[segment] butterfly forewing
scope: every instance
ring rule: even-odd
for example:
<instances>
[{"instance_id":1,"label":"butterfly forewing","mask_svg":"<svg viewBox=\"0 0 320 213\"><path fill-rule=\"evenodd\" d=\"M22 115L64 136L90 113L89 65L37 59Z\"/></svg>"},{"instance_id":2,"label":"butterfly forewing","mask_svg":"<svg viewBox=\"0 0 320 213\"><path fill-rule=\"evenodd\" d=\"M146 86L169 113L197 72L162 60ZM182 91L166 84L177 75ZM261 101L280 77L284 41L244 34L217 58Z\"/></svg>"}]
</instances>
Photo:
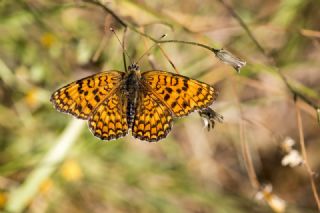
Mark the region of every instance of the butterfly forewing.
<instances>
[{"instance_id":1,"label":"butterfly forewing","mask_svg":"<svg viewBox=\"0 0 320 213\"><path fill-rule=\"evenodd\" d=\"M69 113L79 118L84 119L88 119L89 115L94 111L96 107L104 101L110 94L112 90L119 86L124 74L123 72L115 71L107 71L78 80L63 87L54 92L51 97L51 101L54 105L57 110L64 112Z\"/></svg>"},{"instance_id":2,"label":"butterfly forewing","mask_svg":"<svg viewBox=\"0 0 320 213\"><path fill-rule=\"evenodd\" d=\"M126 98L119 88L115 92L96 108L89 118L89 127L93 134L97 137L103 140L110 140L118 138L125 136L128 132L128 127L126 115L127 103Z\"/></svg>"},{"instance_id":3,"label":"butterfly forewing","mask_svg":"<svg viewBox=\"0 0 320 213\"><path fill-rule=\"evenodd\" d=\"M217 95L215 89L207 84L201 82L184 76L163 71L149 71L142 73L142 80L153 92L174 114L174 116L179 117L184 116L195 110L199 109L204 108L212 104Z\"/></svg>"},{"instance_id":4,"label":"butterfly forewing","mask_svg":"<svg viewBox=\"0 0 320 213\"><path fill-rule=\"evenodd\" d=\"M142 85L140 86L139 94L135 116L132 132L133 136L141 140L151 141L157 141L161 139L166 137L169 132L170 132L172 124L172 114L169 108L168 108L154 95L152 91Z\"/></svg>"}]
</instances>

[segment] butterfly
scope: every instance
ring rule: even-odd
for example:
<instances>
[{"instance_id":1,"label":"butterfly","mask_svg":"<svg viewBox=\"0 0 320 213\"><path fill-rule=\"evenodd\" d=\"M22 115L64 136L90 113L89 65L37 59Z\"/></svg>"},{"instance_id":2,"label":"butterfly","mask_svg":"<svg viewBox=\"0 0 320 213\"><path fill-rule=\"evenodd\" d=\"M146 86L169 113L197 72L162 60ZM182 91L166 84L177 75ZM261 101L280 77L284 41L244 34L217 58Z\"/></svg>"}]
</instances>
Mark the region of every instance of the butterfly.
<instances>
[{"instance_id":1,"label":"butterfly","mask_svg":"<svg viewBox=\"0 0 320 213\"><path fill-rule=\"evenodd\" d=\"M205 112L217 97L217 91L211 86L205 83L174 73L163 71L154 70L141 72L138 64L134 63L128 66L128 72L123 72L114 70L102 72L73 82L59 89L52 94L51 101L57 110L63 112L68 113L80 119L88 120L88 126L92 133L97 137L103 140L110 140L125 137L131 129L132 136L138 139L150 142L158 141L166 137L171 130L174 118L185 116L196 110Z\"/></svg>"}]
</instances>

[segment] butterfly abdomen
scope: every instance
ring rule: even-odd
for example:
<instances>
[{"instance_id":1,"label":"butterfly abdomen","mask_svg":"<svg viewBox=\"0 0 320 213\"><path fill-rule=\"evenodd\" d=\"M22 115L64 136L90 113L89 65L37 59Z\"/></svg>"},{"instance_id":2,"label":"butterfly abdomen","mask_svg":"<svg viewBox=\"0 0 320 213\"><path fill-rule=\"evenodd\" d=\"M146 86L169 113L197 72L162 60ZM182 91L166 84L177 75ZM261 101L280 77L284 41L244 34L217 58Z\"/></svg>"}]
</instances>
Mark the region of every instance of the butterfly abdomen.
<instances>
[{"instance_id":1,"label":"butterfly abdomen","mask_svg":"<svg viewBox=\"0 0 320 213\"><path fill-rule=\"evenodd\" d=\"M135 112L135 106L136 104L132 101L129 100L127 107L127 120L129 128L132 128L133 120L134 122Z\"/></svg>"},{"instance_id":2,"label":"butterfly abdomen","mask_svg":"<svg viewBox=\"0 0 320 213\"><path fill-rule=\"evenodd\" d=\"M136 108L139 88L139 76L136 71L130 71L127 75L125 83L125 88L128 99L127 108L126 116L127 114L127 120L129 128L132 128L133 123L135 115Z\"/></svg>"}]
</instances>

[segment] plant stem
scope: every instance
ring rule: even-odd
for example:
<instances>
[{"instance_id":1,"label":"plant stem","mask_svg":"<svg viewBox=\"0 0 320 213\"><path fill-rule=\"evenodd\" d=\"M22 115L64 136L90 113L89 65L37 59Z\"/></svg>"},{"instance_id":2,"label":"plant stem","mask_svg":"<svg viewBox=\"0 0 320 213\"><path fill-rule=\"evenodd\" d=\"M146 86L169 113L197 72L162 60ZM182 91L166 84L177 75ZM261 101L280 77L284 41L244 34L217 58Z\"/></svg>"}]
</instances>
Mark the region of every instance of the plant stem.
<instances>
[{"instance_id":1,"label":"plant stem","mask_svg":"<svg viewBox=\"0 0 320 213\"><path fill-rule=\"evenodd\" d=\"M42 183L50 177L50 176L56 169L58 164L62 162L68 152L80 134L81 130L84 126L85 122L79 120L73 119L69 124L61 135L57 140L57 142L53 148L45 155L43 159L40 163L28 176L24 183L10 193L7 204L5 207L5 210L12 213L18 212L22 212L25 208L31 201L36 195Z\"/></svg>"}]
</instances>

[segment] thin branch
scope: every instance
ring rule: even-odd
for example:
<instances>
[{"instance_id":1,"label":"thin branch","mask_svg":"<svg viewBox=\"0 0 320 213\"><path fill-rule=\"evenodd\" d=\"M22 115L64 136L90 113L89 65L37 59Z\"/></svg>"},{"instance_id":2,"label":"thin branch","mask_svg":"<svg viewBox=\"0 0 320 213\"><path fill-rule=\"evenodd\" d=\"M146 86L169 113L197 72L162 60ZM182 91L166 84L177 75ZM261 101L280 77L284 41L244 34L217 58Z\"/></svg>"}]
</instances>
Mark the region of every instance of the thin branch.
<instances>
[{"instance_id":1,"label":"thin branch","mask_svg":"<svg viewBox=\"0 0 320 213\"><path fill-rule=\"evenodd\" d=\"M242 153L244 159L245 165L249 178L251 185L257 190L259 190L261 186L260 182L259 182L255 171L254 166L250 152L249 147L247 143L245 131L243 110L241 104L239 100L237 91L238 91L236 82L235 84L232 84L233 93L234 93L236 101L236 103L238 106L239 111L240 115L239 129L239 133L241 145Z\"/></svg>"},{"instance_id":2,"label":"thin branch","mask_svg":"<svg viewBox=\"0 0 320 213\"><path fill-rule=\"evenodd\" d=\"M94 4L102 8L114 18L124 27L128 27L128 24L123 20L113 11L109 8L100 2L96 0L81 0L88 3Z\"/></svg>"},{"instance_id":3,"label":"thin branch","mask_svg":"<svg viewBox=\"0 0 320 213\"><path fill-rule=\"evenodd\" d=\"M106 35L104 33L104 36L103 36L97 49L92 58L93 63L94 62L98 62L97 61L101 55L102 52L105 47L106 47L107 43L108 40Z\"/></svg>"},{"instance_id":4,"label":"thin branch","mask_svg":"<svg viewBox=\"0 0 320 213\"><path fill-rule=\"evenodd\" d=\"M215 54L219 52L220 50L221 49L217 49L200 43L188 41L176 40L164 40L160 41L156 40L153 39L154 42L159 43L179 43L191 45L197 46L210 50L210 51L215 53Z\"/></svg>"},{"instance_id":5,"label":"thin branch","mask_svg":"<svg viewBox=\"0 0 320 213\"><path fill-rule=\"evenodd\" d=\"M226 2L225 4L224 0L218 0L232 15L239 23L244 29L247 33L248 35L252 40L261 52L265 55L267 54L267 53L263 47L260 44L257 40L252 33L249 28L239 15L234 11L232 7L230 7Z\"/></svg>"},{"instance_id":6,"label":"thin branch","mask_svg":"<svg viewBox=\"0 0 320 213\"><path fill-rule=\"evenodd\" d=\"M260 188L260 184L257 178L252 159L250 152L249 147L247 143L245 130L243 117L242 116L242 112L240 112L241 116L241 118L239 126L240 139L241 145L242 153L244 160L246 168L249 178L251 185L257 190L261 189ZM239 109L240 111L242 110L240 109Z\"/></svg>"},{"instance_id":7,"label":"thin branch","mask_svg":"<svg viewBox=\"0 0 320 213\"><path fill-rule=\"evenodd\" d=\"M307 154L305 145L302 125L301 114L296 102L296 98L298 97L303 101L311 106L318 112L319 112L320 107L316 104L314 103L306 97L301 93L292 87L285 76L283 75L278 67L277 61L274 57L267 53L263 47L260 44L255 37L254 37L249 28L242 19L231 7L224 2L224 0L218 0L233 16L239 23L244 29L255 44L257 47L262 53L264 55L272 61L274 66L278 69L278 72L277 72L284 82L289 90L291 92L296 105L295 104L298 125L300 141L300 144L304 160L305 160L305 166L308 172L310 179L312 189L319 211L320 209L320 205L319 194L318 194L314 178L314 174L312 171L307 159Z\"/></svg>"},{"instance_id":8,"label":"thin branch","mask_svg":"<svg viewBox=\"0 0 320 213\"><path fill-rule=\"evenodd\" d=\"M310 180L313 193L314 197L318 207L319 212L320 210L320 201L318 192L316 187L314 175L314 172L313 172L309 163L304 139L304 135L302 121L301 114L297 101L295 101L295 108L296 112L297 124L299 132L299 138L301 150L304 161L304 165L308 173Z\"/></svg>"},{"instance_id":9,"label":"thin branch","mask_svg":"<svg viewBox=\"0 0 320 213\"><path fill-rule=\"evenodd\" d=\"M122 46L123 51L122 55L124 64L124 69L127 73L128 72L127 67L126 58L125 49L126 35L127 31L127 27L124 28L124 29L122 41L122 44L123 48Z\"/></svg>"},{"instance_id":10,"label":"thin branch","mask_svg":"<svg viewBox=\"0 0 320 213\"><path fill-rule=\"evenodd\" d=\"M85 2L97 5L97 6L101 7L108 13L118 21L123 27L128 28L142 36L149 39L155 43L159 44L162 43L179 43L191 45L201 47L206 49L214 53L216 57L222 61L223 62L230 65L239 72L240 68L244 66L247 63L242 60L234 56L230 53L227 51L223 49L217 49L204 44L199 43L190 41L174 40L162 40L156 39L149 35L141 31L135 26L124 20L113 11L105 5L100 2L96 0L82 0Z\"/></svg>"},{"instance_id":11,"label":"thin branch","mask_svg":"<svg viewBox=\"0 0 320 213\"><path fill-rule=\"evenodd\" d=\"M253 42L257 47L262 54L267 58L271 59L273 66L275 66L278 70L278 72L277 72L286 85L290 92L292 93L293 97L298 97L306 103L313 107L316 110L320 109L320 106L313 102L305 96L303 94L292 87L285 76L283 75L278 67L277 60L265 50L255 37L247 25L240 16L236 13L234 9L230 6L223 0L216 0L219 2L224 6L239 23L243 28Z\"/></svg>"},{"instance_id":12,"label":"thin branch","mask_svg":"<svg viewBox=\"0 0 320 213\"><path fill-rule=\"evenodd\" d=\"M165 51L160 45L159 43L158 46L160 50L163 55L167 60L170 64L177 74L180 74L173 62Z\"/></svg>"}]
</instances>

